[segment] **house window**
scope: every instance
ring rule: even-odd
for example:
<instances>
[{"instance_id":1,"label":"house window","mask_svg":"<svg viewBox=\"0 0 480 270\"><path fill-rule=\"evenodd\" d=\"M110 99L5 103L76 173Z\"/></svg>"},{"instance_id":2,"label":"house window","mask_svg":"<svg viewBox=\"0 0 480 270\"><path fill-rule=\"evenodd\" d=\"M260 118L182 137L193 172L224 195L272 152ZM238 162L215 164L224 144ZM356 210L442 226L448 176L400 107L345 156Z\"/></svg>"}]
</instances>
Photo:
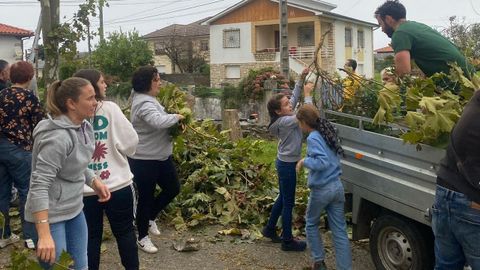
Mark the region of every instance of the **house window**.
<instances>
[{"instance_id":1,"label":"house window","mask_svg":"<svg viewBox=\"0 0 480 270\"><path fill-rule=\"evenodd\" d=\"M352 29L350 28L345 28L345 47L352 47Z\"/></svg>"},{"instance_id":2,"label":"house window","mask_svg":"<svg viewBox=\"0 0 480 270\"><path fill-rule=\"evenodd\" d=\"M240 77L240 66L238 65L229 65L225 67L225 78L228 79L239 79Z\"/></svg>"},{"instance_id":3,"label":"house window","mask_svg":"<svg viewBox=\"0 0 480 270\"><path fill-rule=\"evenodd\" d=\"M165 50L166 46L165 43L161 42L157 42L159 43L155 43L155 53L156 55L160 55L165 54Z\"/></svg>"},{"instance_id":4,"label":"house window","mask_svg":"<svg viewBox=\"0 0 480 270\"><path fill-rule=\"evenodd\" d=\"M357 44L358 48L365 48L365 44L364 33L363 31L358 31L357 34Z\"/></svg>"},{"instance_id":5,"label":"house window","mask_svg":"<svg viewBox=\"0 0 480 270\"><path fill-rule=\"evenodd\" d=\"M202 40L200 44L200 50L203 51L209 51L209 40Z\"/></svg>"},{"instance_id":6,"label":"house window","mask_svg":"<svg viewBox=\"0 0 480 270\"><path fill-rule=\"evenodd\" d=\"M223 30L223 48L240 48L240 29L229 29L227 30Z\"/></svg>"},{"instance_id":7,"label":"house window","mask_svg":"<svg viewBox=\"0 0 480 270\"><path fill-rule=\"evenodd\" d=\"M314 36L314 30L313 26L302 26L298 28L298 45L302 47L305 46L313 46L315 45Z\"/></svg>"},{"instance_id":8,"label":"house window","mask_svg":"<svg viewBox=\"0 0 480 270\"><path fill-rule=\"evenodd\" d=\"M158 71L159 74L165 74L166 72L166 65L157 65L156 67Z\"/></svg>"}]
</instances>

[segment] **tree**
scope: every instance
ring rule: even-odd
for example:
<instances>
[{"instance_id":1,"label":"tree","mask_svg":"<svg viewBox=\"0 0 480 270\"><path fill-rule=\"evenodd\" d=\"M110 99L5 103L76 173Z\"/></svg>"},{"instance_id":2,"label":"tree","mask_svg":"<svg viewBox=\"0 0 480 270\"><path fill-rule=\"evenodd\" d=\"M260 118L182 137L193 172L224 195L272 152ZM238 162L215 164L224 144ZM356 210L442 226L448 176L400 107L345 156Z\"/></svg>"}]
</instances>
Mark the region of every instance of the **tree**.
<instances>
[{"instance_id":1,"label":"tree","mask_svg":"<svg viewBox=\"0 0 480 270\"><path fill-rule=\"evenodd\" d=\"M480 23L467 24L464 18L460 20L460 19L455 16L452 16L449 18L450 24L447 28L442 31L473 63L476 60L480 59Z\"/></svg>"},{"instance_id":2,"label":"tree","mask_svg":"<svg viewBox=\"0 0 480 270\"><path fill-rule=\"evenodd\" d=\"M114 32L110 34L105 41L101 41L94 52L92 54L92 60L95 66L107 74L119 77L123 82L129 80L134 71L140 66L151 64L153 61L153 53L148 46L146 42L140 37L138 31L126 32Z\"/></svg>"},{"instance_id":3,"label":"tree","mask_svg":"<svg viewBox=\"0 0 480 270\"><path fill-rule=\"evenodd\" d=\"M58 77L60 55L73 59L77 52L77 42L84 40L89 28L89 16L96 16L95 10L97 0L85 0L85 3L79 5L79 9L74 15L72 19L67 22L60 23L60 0L40 0L42 21L42 35L45 57L45 65L43 71L43 78L47 87Z\"/></svg>"},{"instance_id":4,"label":"tree","mask_svg":"<svg viewBox=\"0 0 480 270\"><path fill-rule=\"evenodd\" d=\"M182 36L178 34L177 29L174 29L172 34L164 40L161 43L163 53L168 56L171 61L172 61L172 65L177 67L180 69L180 73L189 73L200 72L203 67L207 64L205 60L201 55L197 55L193 47L193 43L191 37L186 36Z\"/></svg>"}]
</instances>

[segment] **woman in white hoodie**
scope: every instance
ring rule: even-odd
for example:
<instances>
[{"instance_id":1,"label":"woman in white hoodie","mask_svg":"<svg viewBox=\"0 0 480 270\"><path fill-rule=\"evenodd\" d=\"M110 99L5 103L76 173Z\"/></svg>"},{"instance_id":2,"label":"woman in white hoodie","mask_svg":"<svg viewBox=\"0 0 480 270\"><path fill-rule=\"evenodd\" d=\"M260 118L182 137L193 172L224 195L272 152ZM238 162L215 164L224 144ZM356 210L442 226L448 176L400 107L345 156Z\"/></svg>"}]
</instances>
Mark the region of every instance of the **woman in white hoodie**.
<instances>
[{"instance_id":1,"label":"woman in white hoodie","mask_svg":"<svg viewBox=\"0 0 480 270\"><path fill-rule=\"evenodd\" d=\"M108 219L113 233L116 239L122 264L127 270L135 270L139 268L138 252L133 224L134 210L134 190L132 184L133 175L128 164L127 155L134 155L138 142L138 136L132 125L124 115L118 105L110 101L105 101L107 85L101 72L93 69L85 69L77 72L72 76L87 79L93 85L98 103L93 121L93 125L95 140L95 150L89 166L109 189L112 195L111 199L107 202L99 202L95 192L88 186L84 185L84 210L88 227L88 265L90 270L98 270L100 262L100 252L103 230L103 218L104 212Z\"/></svg>"}]
</instances>

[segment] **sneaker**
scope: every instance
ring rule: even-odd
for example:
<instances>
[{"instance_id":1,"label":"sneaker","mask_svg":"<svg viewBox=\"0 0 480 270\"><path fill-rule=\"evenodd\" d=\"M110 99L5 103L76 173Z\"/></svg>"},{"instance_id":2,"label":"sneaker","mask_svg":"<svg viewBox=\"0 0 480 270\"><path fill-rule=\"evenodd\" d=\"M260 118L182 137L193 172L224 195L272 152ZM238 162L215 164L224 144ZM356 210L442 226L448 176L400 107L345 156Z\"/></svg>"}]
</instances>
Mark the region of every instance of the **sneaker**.
<instances>
[{"instance_id":1,"label":"sneaker","mask_svg":"<svg viewBox=\"0 0 480 270\"><path fill-rule=\"evenodd\" d=\"M150 238L148 237L150 236L145 236L145 237L138 241L137 242L139 248L145 252L150 253L156 253L158 250L156 246L152 243Z\"/></svg>"},{"instance_id":2,"label":"sneaker","mask_svg":"<svg viewBox=\"0 0 480 270\"><path fill-rule=\"evenodd\" d=\"M323 260L321 261L315 262L312 268L312 270L327 270L327 268Z\"/></svg>"},{"instance_id":3,"label":"sneaker","mask_svg":"<svg viewBox=\"0 0 480 270\"><path fill-rule=\"evenodd\" d=\"M275 230L272 230L267 227L264 227L262 231L262 235L267 238L270 238L273 243L281 243L282 241L282 240L277 234Z\"/></svg>"},{"instance_id":4,"label":"sneaker","mask_svg":"<svg viewBox=\"0 0 480 270\"><path fill-rule=\"evenodd\" d=\"M154 220L150 220L149 223L149 230L148 230L152 235L159 236L161 234L159 230L155 221Z\"/></svg>"},{"instance_id":5,"label":"sneaker","mask_svg":"<svg viewBox=\"0 0 480 270\"><path fill-rule=\"evenodd\" d=\"M35 245L32 239L26 239L24 242L25 248L34 250L35 249Z\"/></svg>"},{"instance_id":6,"label":"sneaker","mask_svg":"<svg viewBox=\"0 0 480 270\"><path fill-rule=\"evenodd\" d=\"M17 235L13 233L12 233L9 238L4 239L0 239L0 248L3 248L9 245L19 241L20 239L21 238Z\"/></svg>"},{"instance_id":7,"label":"sneaker","mask_svg":"<svg viewBox=\"0 0 480 270\"><path fill-rule=\"evenodd\" d=\"M284 251L304 251L306 248L306 242L301 240L291 239L293 240L286 241L282 241L282 244L281 249Z\"/></svg>"}]
</instances>

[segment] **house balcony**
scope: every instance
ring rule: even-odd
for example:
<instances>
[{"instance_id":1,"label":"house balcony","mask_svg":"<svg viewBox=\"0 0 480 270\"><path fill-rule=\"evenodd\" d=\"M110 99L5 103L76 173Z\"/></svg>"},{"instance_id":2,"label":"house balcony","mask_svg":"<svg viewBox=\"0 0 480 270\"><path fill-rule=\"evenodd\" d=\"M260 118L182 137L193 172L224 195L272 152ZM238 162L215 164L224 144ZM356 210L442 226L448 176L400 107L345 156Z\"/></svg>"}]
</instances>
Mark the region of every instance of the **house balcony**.
<instances>
[{"instance_id":1,"label":"house balcony","mask_svg":"<svg viewBox=\"0 0 480 270\"><path fill-rule=\"evenodd\" d=\"M315 31L319 25L312 21L304 21L306 22L290 23L288 26L288 34L289 56L303 62L310 62L313 60L315 51L315 43L319 31ZM268 24L266 25L255 25L253 33L253 51L256 61L278 61L280 58L280 33L278 24Z\"/></svg>"}]
</instances>

